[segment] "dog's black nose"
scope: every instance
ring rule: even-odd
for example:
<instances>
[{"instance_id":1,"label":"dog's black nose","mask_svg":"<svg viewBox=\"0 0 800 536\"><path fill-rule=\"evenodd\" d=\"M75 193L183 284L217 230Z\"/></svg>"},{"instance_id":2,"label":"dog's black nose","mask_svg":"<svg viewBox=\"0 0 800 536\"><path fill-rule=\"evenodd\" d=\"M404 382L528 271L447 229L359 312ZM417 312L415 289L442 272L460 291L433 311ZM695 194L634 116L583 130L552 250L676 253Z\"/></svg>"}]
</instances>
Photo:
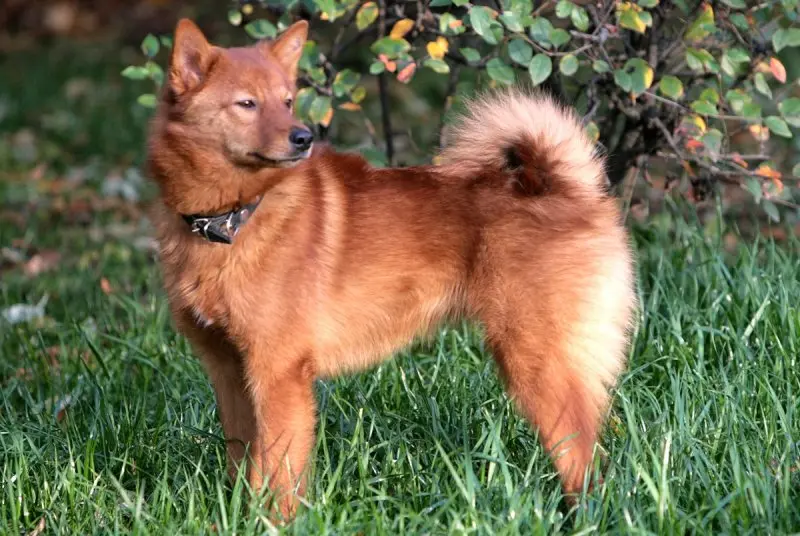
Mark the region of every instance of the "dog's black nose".
<instances>
[{"instance_id":1,"label":"dog's black nose","mask_svg":"<svg viewBox=\"0 0 800 536\"><path fill-rule=\"evenodd\" d=\"M313 139L313 135L311 131L307 129L294 127L289 134L289 140L293 147L299 152L306 151L312 145Z\"/></svg>"}]
</instances>

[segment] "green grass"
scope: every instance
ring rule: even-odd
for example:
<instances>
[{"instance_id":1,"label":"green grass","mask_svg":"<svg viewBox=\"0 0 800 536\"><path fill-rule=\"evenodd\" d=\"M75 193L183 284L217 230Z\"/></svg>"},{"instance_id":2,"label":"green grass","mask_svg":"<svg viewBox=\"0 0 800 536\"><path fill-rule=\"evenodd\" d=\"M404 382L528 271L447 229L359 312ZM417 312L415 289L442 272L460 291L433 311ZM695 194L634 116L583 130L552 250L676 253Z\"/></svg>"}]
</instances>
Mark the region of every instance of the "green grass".
<instances>
[{"instance_id":1,"label":"green grass","mask_svg":"<svg viewBox=\"0 0 800 536\"><path fill-rule=\"evenodd\" d=\"M741 246L734 255L726 255L719 240L701 235L690 221L658 219L635 233L642 309L628 368L617 391L603 443L612 463L604 485L572 512L560 507L559 483L544 450L505 397L477 333L467 326L452 328L371 372L318 384L320 426L307 505L288 533L537 533L800 533L800 249L796 240L781 247L763 241ZM172 330L152 254L136 245L143 230L116 205L95 210L87 222L59 204L97 189L106 174L140 159L144 115L130 105L137 92L113 78L119 67L103 56L69 65L67 59L83 53L65 49L61 55L24 59L32 76L43 80L32 97L22 77L11 77L0 96L13 110L1 122L4 133L32 127L48 167L40 180L29 179L31 164L14 161L9 134L0 136L0 212L23 214L23 222L0 217L0 243L30 254L32 248L60 250L63 258L58 268L30 278L18 268L3 271L0 281L0 309L49 296L45 319L13 326L0 323L0 534L24 534L44 522L47 533L208 533L263 533L267 527L263 510L252 504L242 482L225 482L224 447L212 392L187 343ZM76 71L93 82L93 94L74 102L65 98L63 85ZM47 188L71 170L87 166L84 186L55 194ZM66 131L53 131L42 118L62 110L71 115ZM0 77L24 66L13 58L0 66ZM101 290L102 277L112 285L110 295Z\"/></svg>"}]
</instances>

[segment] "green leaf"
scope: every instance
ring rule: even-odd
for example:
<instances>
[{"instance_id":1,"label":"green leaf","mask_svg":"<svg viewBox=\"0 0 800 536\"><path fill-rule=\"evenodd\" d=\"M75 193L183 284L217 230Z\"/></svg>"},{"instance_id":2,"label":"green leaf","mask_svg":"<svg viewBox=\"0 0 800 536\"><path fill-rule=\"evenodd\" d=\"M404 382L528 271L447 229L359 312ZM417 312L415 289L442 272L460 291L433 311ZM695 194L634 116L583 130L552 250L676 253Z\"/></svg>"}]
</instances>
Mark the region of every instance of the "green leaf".
<instances>
[{"instance_id":1,"label":"green leaf","mask_svg":"<svg viewBox=\"0 0 800 536\"><path fill-rule=\"evenodd\" d=\"M784 119L792 126L800 128L800 98L788 98L778 105L779 110Z\"/></svg>"},{"instance_id":2,"label":"green leaf","mask_svg":"<svg viewBox=\"0 0 800 536\"><path fill-rule=\"evenodd\" d=\"M512 85L515 81L515 74L513 68L507 65L499 58L494 58L487 63L486 67L488 75L494 80L503 85Z\"/></svg>"},{"instance_id":3,"label":"green leaf","mask_svg":"<svg viewBox=\"0 0 800 536\"><path fill-rule=\"evenodd\" d=\"M713 9L710 4L704 4L700 14L690 26L685 35L685 39L691 41L698 41L704 39L712 33L716 31L716 27L714 21L714 14Z\"/></svg>"},{"instance_id":4,"label":"green leaf","mask_svg":"<svg viewBox=\"0 0 800 536\"><path fill-rule=\"evenodd\" d=\"M332 98L328 96L317 95L314 99L309 110L309 119L315 123L318 124L322 122L331 109L332 105Z\"/></svg>"},{"instance_id":5,"label":"green leaf","mask_svg":"<svg viewBox=\"0 0 800 536\"><path fill-rule=\"evenodd\" d=\"M148 61L145 65L145 67L148 71L149 78L150 78L160 87L164 80L164 74L163 70L160 65L152 61Z\"/></svg>"},{"instance_id":6,"label":"green leaf","mask_svg":"<svg viewBox=\"0 0 800 536\"><path fill-rule=\"evenodd\" d=\"M800 177L800 164L796 164L793 168L792 171L792 175L795 177Z\"/></svg>"},{"instance_id":7,"label":"green leaf","mask_svg":"<svg viewBox=\"0 0 800 536\"><path fill-rule=\"evenodd\" d=\"M441 74L447 74L450 72L450 68L448 64L444 60L432 58L429 58L424 61L423 65L431 69L435 72Z\"/></svg>"},{"instance_id":8,"label":"green leaf","mask_svg":"<svg viewBox=\"0 0 800 536\"><path fill-rule=\"evenodd\" d=\"M451 0L432 0L429 5L432 7L442 7L451 5Z\"/></svg>"},{"instance_id":9,"label":"green leaf","mask_svg":"<svg viewBox=\"0 0 800 536\"><path fill-rule=\"evenodd\" d=\"M723 134L719 130L711 128L707 131L700 139L711 159L715 161L719 158L723 138Z\"/></svg>"},{"instance_id":10,"label":"green leaf","mask_svg":"<svg viewBox=\"0 0 800 536\"><path fill-rule=\"evenodd\" d=\"M277 33L277 28L270 22L264 19L257 19L244 26L246 32L252 37L256 39L271 39L276 37Z\"/></svg>"},{"instance_id":11,"label":"green leaf","mask_svg":"<svg viewBox=\"0 0 800 536\"><path fill-rule=\"evenodd\" d=\"M626 71L630 74L631 82L631 90L637 95L644 93L652 84L654 76L654 71L646 61L640 58L635 58L627 61L624 67Z\"/></svg>"},{"instance_id":12,"label":"green leaf","mask_svg":"<svg viewBox=\"0 0 800 536\"><path fill-rule=\"evenodd\" d=\"M778 209L776 205L771 201L764 199L762 202L762 206L765 212L769 217L772 221L776 222L776 223L780 221L780 214Z\"/></svg>"},{"instance_id":13,"label":"green leaf","mask_svg":"<svg viewBox=\"0 0 800 536\"><path fill-rule=\"evenodd\" d=\"M342 97L348 94L358 83L360 81L361 75L349 69L344 69L337 74L333 82L332 87L335 96Z\"/></svg>"},{"instance_id":14,"label":"green leaf","mask_svg":"<svg viewBox=\"0 0 800 536\"><path fill-rule=\"evenodd\" d=\"M172 38L168 36L161 36L159 39L161 46L167 49L171 49L173 44Z\"/></svg>"},{"instance_id":15,"label":"green leaf","mask_svg":"<svg viewBox=\"0 0 800 536\"><path fill-rule=\"evenodd\" d=\"M529 34L532 39L544 47L549 48L551 44L550 37L554 29L551 23L546 19L542 17L536 17L531 24L529 28Z\"/></svg>"},{"instance_id":16,"label":"green leaf","mask_svg":"<svg viewBox=\"0 0 800 536\"><path fill-rule=\"evenodd\" d=\"M387 36L376 41L372 44L371 49L376 55L384 54L389 58L393 59L406 52L412 47L406 39L398 39Z\"/></svg>"},{"instance_id":17,"label":"green leaf","mask_svg":"<svg viewBox=\"0 0 800 536\"><path fill-rule=\"evenodd\" d=\"M356 26L358 30L363 30L370 26L377 18L379 14L379 8L375 2L365 2L359 9L356 14Z\"/></svg>"},{"instance_id":18,"label":"green leaf","mask_svg":"<svg viewBox=\"0 0 800 536\"><path fill-rule=\"evenodd\" d=\"M767 116L764 121L765 125L775 134L787 138L791 138L792 134L786 122L781 118L777 116Z\"/></svg>"},{"instance_id":19,"label":"green leaf","mask_svg":"<svg viewBox=\"0 0 800 536\"><path fill-rule=\"evenodd\" d=\"M637 4L642 7L647 8L652 8L656 7L659 3L659 0L638 0Z\"/></svg>"},{"instance_id":20,"label":"green leaf","mask_svg":"<svg viewBox=\"0 0 800 536\"><path fill-rule=\"evenodd\" d=\"M365 99L367 91L365 87L359 86L352 91L351 96L351 100L355 103L359 103Z\"/></svg>"},{"instance_id":21,"label":"green leaf","mask_svg":"<svg viewBox=\"0 0 800 536\"><path fill-rule=\"evenodd\" d=\"M617 86L624 90L626 92L630 92L632 87L632 83L630 75L623 69L615 69L614 72L614 80Z\"/></svg>"},{"instance_id":22,"label":"green leaf","mask_svg":"<svg viewBox=\"0 0 800 536\"><path fill-rule=\"evenodd\" d=\"M577 57L572 54L567 54L561 58L559 66L561 73L567 76L572 76L578 70L579 64Z\"/></svg>"},{"instance_id":23,"label":"green leaf","mask_svg":"<svg viewBox=\"0 0 800 536\"><path fill-rule=\"evenodd\" d=\"M532 59L528 68L531 79L535 86L540 84L546 80L550 75L552 71L552 62L550 58L543 54L537 54Z\"/></svg>"},{"instance_id":24,"label":"green leaf","mask_svg":"<svg viewBox=\"0 0 800 536\"><path fill-rule=\"evenodd\" d=\"M734 13L729 16L729 19L734 26L741 30L748 31L750 26L748 21L746 17L741 13Z\"/></svg>"},{"instance_id":25,"label":"green leaf","mask_svg":"<svg viewBox=\"0 0 800 536\"><path fill-rule=\"evenodd\" d=\"M593 70L598 73L605 73L610 71L610 67L608 63L603 60L595 60L592 64Z\"/></svg>"},{"instance_id":26,"label":"green leaf","mask_svg":"<svg viewBox=\"0 0 800 536\"><path fill-rule=\"evenodd\" d=\"M317 66L319 62L320 56L319 50L315 41L307 41L303 46L303 51L298 64L300 68L307 71Z\"/></svg>"},{"instance_id":27,"label":"green leaf","mask_svg":"<svg viewBox=\"0 0 800 536\"><path fill-rule=\"evenodd\" d=\"M473 6L469 13L470 17L470 22L476 33L482 37L487 43L495 45L499 43L493 27L495 25L500 26L497 22L492 19L493 11L483 6Z\"/></svg>"},{"instance_id":28,"label":"green leaf","mask_svg":"<svg viewBox=\"0 0 800 536\"><path fill-rule=\"evenodd\" d=\"M782 28L773 33L772 40L773 46L775 51L778 52L787 47L795 47L800 46L800 29L796 28Z\"/></svg>"},{"instance_id":29,"label":"green leaf","mask_svg":"<svg viewBox=\"0 0 800 536\"><path fill-rule=\"evenodd\" d=\"M148 34L144 39L141 44L141 49L144 54L150 58L152 58L157 55L160 47L158 38L157 38L152 34Z\"/></svg>"},{"instance_id":30,"label":"green leaf","mask_svg":"<svg viewBox=\"0 0 800 536\"><path fill-rule=\"evenodd\" d=\"M295 104L294 106L296 115L302 118L307 119L312 105L317 95L316 91L313 88L307 87L298 91L295 98Z\"/></svg>"},{"instance_id":31,"label":"green leaf","mask_svg":"<svg viewBox=\"0 0 800 536\"><path fill-rule=\"evenodd\" d=\"M500 21L512 32L520 32L524 31L523 25L519 17L515 13L511 12L506 12L499 16Z\"/></svg>"},{"instance_id":32,"label":"green leaf","mask_svg":"<svg viewBox=\"0 0 800 536\"><path fill-rule=\"evenodd\" d=\"M761 106L754 102L748 102L743 105L741 110L740 115L747 118L760 118L762 113Z\"/></svg>"},{"instance_id":33,"label":"green leaf","mask_svg":"<svg viewBox=\"0 0 800 536\"><path fill-rule=\"evenodd\" d=\"M456 35L465 31L464 25L460 23L463 22L449 13L445 13L441 15L439 23L439 30L442 34L449 35Z\"/></svg>"},{"instance_id":34,"label":"green leaf","mask_svg":"<svg viewBox=\"0 0 800 536\"><path fill-rule=\"evenodd\" d=\"M645 32L647 25L646 21L641 17L642 13L637 11L632 7L628 7L626 6L618 12L619 16L618 22L621 27L641 33ZM652 17L650 21L652 25Z\"/></svg>"},{"instance_id":35,"label":"green leaf","mask_svg":"<svg viewBox=\"0 0 800 536\"><path fill-rule=\"evenodd\" d=\"M385 65L380 61L374 61L370 66L369 70L370 74L375 75L382 74L385 70Z\"/></svg>"},{"instance_id":36,"label":"green leaf","mask_svg":"<svg viewBox=\"0 0 800 536\"><path fill-rule=\"evenodd\" d=\"M156 95L152 94L141 94L137 99L138 104L145 107L150 108L155 108L157 103Z\"/></svg>"},{"instance_id":37,"label":"green leaf","mask_svg":"<svg viewBox=\"0 0 800 536\"><path fill-rule=\"evenodd\" d=\"M760 72L755 74L754 80L754 84L757 90L768 98L772 99L772 93L765 76L763 73Z\"/></svg>"},{"instance_id":38,"label":"green leaf","mask_svg":"<svg viewBox=\"0 0 800 536\"><path fill-rule=\"evenodd\" d=\"M699 100L703 100L711 103L715 105L719 103L720 99L719 95L716 89L708 87L701 92L699 96Z\"/></svg>"},{"instance_id":39,"label":"green leaf","mask_svg":"<svg viewBox=\"0 0 800 536\"><path fill-rule=\"evenodd\" d=\"M745 9L747 6L745 0L722 0L722 2L732 8L737 9Z\"/></svg>"},{"instance_id":40,"label":"green leaf","mask_svg":"<svg viewBox=\"0 0 800 536\"><path fill-rule=\"evenodd\" d=\"M573 10L576 6L568 0L559 0L556 6L556 16L560 18L566 18L570 16Z\"/></svg>"},{"instance_id":41,"label":"green leaf","mask_svg":"<svg viewBox=\"0 0 800 536\"><path fill-rule=\"evenodd\" d=\"M569 33L566 30L559 28L553 29L549 35L549 40L557 49L569 42L571 38Z\"/></svg>"},{"instance_id":42,"label":"green leaf","mask_svg":"<svg viewBox=\"0 0 800 536\"><path fill-rule=\"evenodd\" d=\"M235 26L239 26L242 22L243 19L241 11L237 9L232 9L228 11L228 20L231 25Z\"/></svg>"},{"instance_id":43,"label":"green leaf","mask_svg":"<svg viewBox=\"0 0 800 536\"><path fill-rule=\"evenodd\" d=\"M528 43L521 39L513 39L509 42L508 49L510 58L515 62L521 65L528 65L533 55L533 49Z\"/></svg>"},{"instance_id":44,"label":"green leaf","mask_svg":"<svg viewBox=\"0 0 800 536\"><path fill-rule=\"evenodd\" d=\"M150 78L150 72L147 68L138 66L127 66L121 73L123 77L133 80L142 80Z\"/></svg>"},{"instance_id":45,"label":"green leaf","mask_svg":"<svg viewBox=\"0 0 800 536\"><path fill-rule=\"evenodd\" d=\"M575 6L571 13L571 19L573 24L576 28L582 32L586 32L588 30L590 22L589 17L585 9L580 7Z\"/></svg>"},{"instance_id":46,"label":"green leaf","mask_svg":"<svg viewBox=\"0 0 800 536\"><path fill-rule=\"evenodd\" d=\"M694 48L688 48L686 54L686 60L690 69L697 71L703 71L715 73L719 71L719 65L711 54L705 50Z\"/></svg>"},{"instance_id":47,"label":"green leaf","mask_svg":"<svg viewBox=\"0 0 800 536\"><path fill-rule=\"evenodd\" d=\"M717 110L716 106L712 103L708 101L702 100L698 100L691 103L691 108L696 112L703 115L717 115Z\"/></svg>"},{"instance_id":48,"label":"green leaf","mask_svg":"<svg viewBox=\"0 0 800 536\"><path fill-rule=\"evenodd\" d=\"M663 77L659 83L659 92L663 95L672 99L677 100L681 98L684 92L682 83L676 76L668 75Z\"/></svg>"},{"instance_id":49,"label":"green leaf","mask_svg":"<svg viewBox=\"0 0 800 536\"><path fill-rule=\"evenodd\" d=\"M760 203L763 196L762 186L760 181L754 177L747 177L745 180L745 188L750 192L754 199L755 203Z\"/></svg>"},{"instance_id":50,"label":"green leaf","mask_svg":"<svg viewBox=\"0 0 800 536\"><path fill-rule=\"evenodd\" d=\"M467 62L474 63L480 61L481 57L479 52L473 48L468 47L464 47L459 49L460 52L467 61Z\"/></svg>"}]
</instances>

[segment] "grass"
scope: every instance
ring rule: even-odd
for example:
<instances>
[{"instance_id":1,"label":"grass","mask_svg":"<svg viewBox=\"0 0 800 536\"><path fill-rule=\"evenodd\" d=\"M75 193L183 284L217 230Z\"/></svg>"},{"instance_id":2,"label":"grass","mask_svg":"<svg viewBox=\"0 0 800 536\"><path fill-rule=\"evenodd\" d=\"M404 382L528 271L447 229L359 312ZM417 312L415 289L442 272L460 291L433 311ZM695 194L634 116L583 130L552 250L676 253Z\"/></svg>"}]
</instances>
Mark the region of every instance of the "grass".
<instances>
[{"instance_id":1,"label":"grass","mask_svg":"<svg viewBox=\"0 0 800 536\"><path fill-rule=\"evenodd\" d=\"M604 484L575 511L563 510L555 472L537 440L506 399L478 333L468 326L455 326L371 372L318 384L320 426L307 507L286 533L469 533L532 534L616 532L645 533L800 533L800 249L796 240L780 247L766 240L740 246L734 255L725 254L720 239L702 235L692 222L664 217L635 232L642 309L627 371L616 393L603 443L612 463ZM152 253L138 240L143 232L133 211L96 195L107 175L136 163L141 156L145 115L130 105L138 92L114 78L124 60L67 49L38 57L2 60L0 75L9 81L0 92L8 111L0 124L10 134L31 127L41 154L34 162L15 159L11 134L0 137L0 244L29 255L37 249L61 251L59 266L32 278L19 268L3 271L0 283L0 309L49 297L44 318L16 325L0 324L0 534L21 534L45 527L45 533L261 533L268 529L262 509L251 503L241 481L230 484L224 480L224 447L211 388L189 347L171 328ZM74 99L65 98L67 82L77 76L91 82L87 95ZM84 178L78 187L54 187L78 168ZM31 180L31 168L43 160L48 167ZM74 199L90 200L88 217ZM34 77L41 82L32 91L24 81Z\"/></svg>"}]
</instances>

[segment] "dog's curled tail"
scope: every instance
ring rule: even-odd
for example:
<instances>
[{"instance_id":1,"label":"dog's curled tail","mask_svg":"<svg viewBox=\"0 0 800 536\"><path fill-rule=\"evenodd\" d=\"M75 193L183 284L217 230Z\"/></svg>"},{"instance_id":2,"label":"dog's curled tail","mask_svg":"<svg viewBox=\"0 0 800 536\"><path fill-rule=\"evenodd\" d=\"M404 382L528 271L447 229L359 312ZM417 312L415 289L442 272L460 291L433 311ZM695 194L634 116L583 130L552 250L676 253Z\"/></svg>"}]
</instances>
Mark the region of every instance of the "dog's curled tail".
<instances>
[{"instance_id":1,"label":"dog's curled tail","mask_svg":"<svg viewBox=\"0 0 800 536\"><path fill-rule=\"evenodd\" d=\"M452 126L446 137L446 147L441 154L441 163L458 173L471 175L499 171L509 176L513 185L520 193L532 196L562 193L569 195L605 195L607 181L603 162L576 115L547 96L515 90L506 90L485 95L467 103L465 115Z\"/></svg>"}]
</instances>

